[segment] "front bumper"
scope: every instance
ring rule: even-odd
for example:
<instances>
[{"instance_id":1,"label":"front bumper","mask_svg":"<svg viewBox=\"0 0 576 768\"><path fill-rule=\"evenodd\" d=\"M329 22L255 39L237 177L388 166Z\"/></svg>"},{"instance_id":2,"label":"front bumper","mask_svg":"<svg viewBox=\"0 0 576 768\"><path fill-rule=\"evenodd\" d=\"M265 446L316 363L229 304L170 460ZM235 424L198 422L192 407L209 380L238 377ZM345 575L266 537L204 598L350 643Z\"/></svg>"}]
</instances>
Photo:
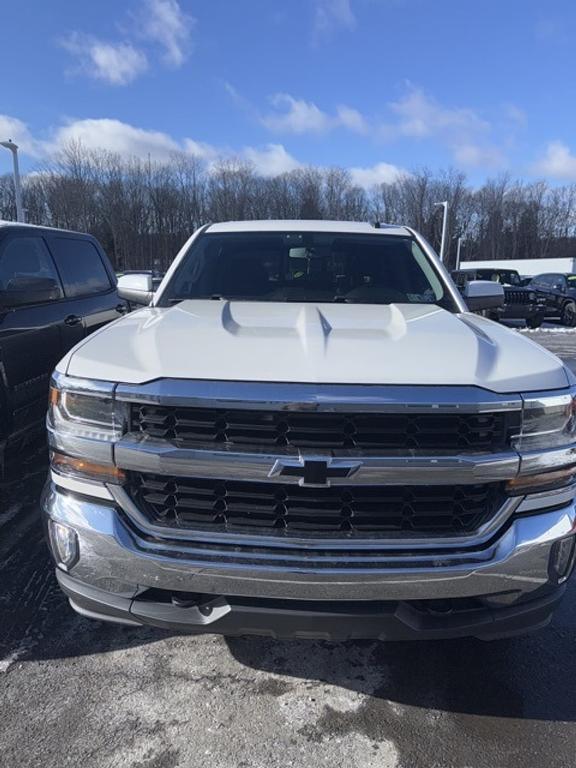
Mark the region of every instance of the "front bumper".
<instances>
[{"instance_id":1,"label":"front bumper","mask_svg":"<svg viewBox=\"0 0 576 768\"><path fill-rule=\"evenodd\" d=\"M222 542L209 545L204 541L160 538L141 531L113 500L90 499L48 483L42 503L46 517L75 529L79 543L79 558L67 574L57 572L74 608L85 615L124 623L147 624L188 631L233 634L254 632L282 636L346 638L351 637L381 637L385 638L475 636L488 638L516 633L546 624L563 590L550 566L555 544L576 532L576 512L573 499L547 511L533 509L528 516L511 518L493 538L475 546L411 551L401 548L384 550L367 541L348 555L342 548L294 549L271 552L262 549L251 551Z\"/></svg>"},{"instance_id":2,"label":"front bumper","mask_svg":"<svg viewBox=\"0 0 576 768\"><path fill-rule=\"evenodd\" d=\"M133 598L112 594L84 584L57 570L58 581L75 611L88 618L129 625L149 625L164 629L195 634L217 633L229 636L253 634L278 638L338 640L367 639L391 640L442 639L472 636L485 640L513 636L545 627L564 594L565 585L530 601L497 609L468 603L443 605L433 601L331 601L275 600L206 596L197 602L187 601L173 602L173 594L157 594Z\"/></svg>"}]
</instances>

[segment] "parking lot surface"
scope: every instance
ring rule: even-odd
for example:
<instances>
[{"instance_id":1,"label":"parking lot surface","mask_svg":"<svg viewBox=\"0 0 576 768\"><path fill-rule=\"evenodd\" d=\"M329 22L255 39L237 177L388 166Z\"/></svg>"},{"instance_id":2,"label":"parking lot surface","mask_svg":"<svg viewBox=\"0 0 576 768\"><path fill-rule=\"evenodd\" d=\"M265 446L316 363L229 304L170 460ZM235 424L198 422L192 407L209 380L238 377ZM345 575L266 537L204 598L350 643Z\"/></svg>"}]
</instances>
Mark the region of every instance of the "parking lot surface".
<instances>
[{"instance_id":1,"label":"parking lot surface","mask_svg":"<svg viewBox=\"0 0 576 768\"><path fill-rule=\"evenodd\" d=\"M280 642L267 639L178 636L157 630L119 627L89 621L74 614L55 585L39 519L37 499L45 471L45 454L41 448L27 459L23 479L2 489L0 524L0 764L12 768L95 767L176 768L202 766L252 768L284 766L346 768L483 768L572 768L576 763L576 584L572 585L551 627L536 634L487 644L472 640L439 642L375 643ZM576 368L576 332L556 333L544 329L529 336L556 351Z\"/></svg>"}]
</instances>

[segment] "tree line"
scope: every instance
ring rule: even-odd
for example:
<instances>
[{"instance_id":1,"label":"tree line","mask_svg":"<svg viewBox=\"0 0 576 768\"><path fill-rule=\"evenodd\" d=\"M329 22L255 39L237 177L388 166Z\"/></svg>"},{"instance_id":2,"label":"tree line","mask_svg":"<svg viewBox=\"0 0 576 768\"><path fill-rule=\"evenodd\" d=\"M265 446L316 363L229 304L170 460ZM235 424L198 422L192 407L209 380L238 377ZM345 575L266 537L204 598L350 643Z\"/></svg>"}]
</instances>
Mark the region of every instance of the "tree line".
<instances>
[{"instance_id":1,"label":"tree line","mask_svg":"<svg viewBox=\"0 0 576 768\"><path fill-rule=\"evenodd\" d=\"M163 162L124 157L107 151L88 150L79 143L71 143L43 167L23 178L23 198L28 222L89 232L100 240L118 269L166 268L182 244L198 226L208 222L249 219L321 219L382 221L412 225L439 249L443 210L436 204L447 199L449 206L446 264L455 265L458 237L462 241L461 259L501 259L576 256L576 184L552 187L543 181L528 183L513 180L507 175L487 180L480 188L472 188L463 173L452 169L436 172L422 168L367 190L353 183L351 173L341 168L302 168L273 176L261 176L247 162L228 158L208 166L196 157L177 153ZM11 173L0 177L0 219L15 220L14 188Z\"/></svg>"}]
</instances>

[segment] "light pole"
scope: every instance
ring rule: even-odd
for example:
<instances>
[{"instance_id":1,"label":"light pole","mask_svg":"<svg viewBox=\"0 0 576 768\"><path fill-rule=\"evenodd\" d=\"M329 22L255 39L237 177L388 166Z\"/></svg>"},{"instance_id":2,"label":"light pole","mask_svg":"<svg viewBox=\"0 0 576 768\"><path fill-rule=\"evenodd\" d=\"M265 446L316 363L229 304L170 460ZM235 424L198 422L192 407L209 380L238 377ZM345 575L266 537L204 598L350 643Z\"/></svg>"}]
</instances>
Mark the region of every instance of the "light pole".
<instances>
[{"instance_id":1,"label":"light pole","mask_svg":"<svg viewBox=\"0 0 576 768\"><path fill-rule=\"evenodd\" d=\"M444 254L447 229L448 202L449 201L442 201L444 202L435 203L434 206L443 206L443 214L442 233L441 238L440 259L443 263L444 259Z\"/></svg>"},{"instance_id":2,"label":"light pole","mask_svg":"<svg viewBox=\"0 0 576 768\"><path fill-rule=\"evenodd\" d=\"M457 244L456 265L456 269L457 271L460 267L460 258L462 242L462 238L460 235L457 240Z\"/></svg>"},{"instance_id":3,"label":"light pole","mask_svg":"<svg viewBox=\"0 0 576 768\"><path fill-rule=\"evenodd\" d=\"M16 213L16 220L19 222L25 222L24 210L22 204L22 199L19 168L18 159L18 147L10 138L6 141L1 141L0 146L1 146L11 151L13 159L13 170L15 191Z\"/></svg>"}]
</instances>

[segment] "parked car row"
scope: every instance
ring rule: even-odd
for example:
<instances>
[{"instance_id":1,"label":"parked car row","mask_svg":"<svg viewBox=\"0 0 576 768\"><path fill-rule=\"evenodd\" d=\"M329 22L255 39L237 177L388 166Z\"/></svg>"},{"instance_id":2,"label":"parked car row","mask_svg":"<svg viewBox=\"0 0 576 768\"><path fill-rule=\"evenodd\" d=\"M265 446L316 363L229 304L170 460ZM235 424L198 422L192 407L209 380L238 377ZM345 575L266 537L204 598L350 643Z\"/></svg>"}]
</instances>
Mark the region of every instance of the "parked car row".
<instances>
[{"instance_id":1,"label":"parked car row","mask_svg":"<svg viewBox=\"0 0 576 768\"><path fill-rule=\"evenodd\" d=\"M568 327L576 327L576 275L555 273L544 274L531 278L522 278L516 270L480 268L476 269L469 268L453 271L452 276L461 291L470 280L488 280L502 284L504 289L504 307L490 311L487 316L499 321L504 319L525 320L528 328L538 328L545 319L555 320Z\"/></svg>"}]
</instances>

